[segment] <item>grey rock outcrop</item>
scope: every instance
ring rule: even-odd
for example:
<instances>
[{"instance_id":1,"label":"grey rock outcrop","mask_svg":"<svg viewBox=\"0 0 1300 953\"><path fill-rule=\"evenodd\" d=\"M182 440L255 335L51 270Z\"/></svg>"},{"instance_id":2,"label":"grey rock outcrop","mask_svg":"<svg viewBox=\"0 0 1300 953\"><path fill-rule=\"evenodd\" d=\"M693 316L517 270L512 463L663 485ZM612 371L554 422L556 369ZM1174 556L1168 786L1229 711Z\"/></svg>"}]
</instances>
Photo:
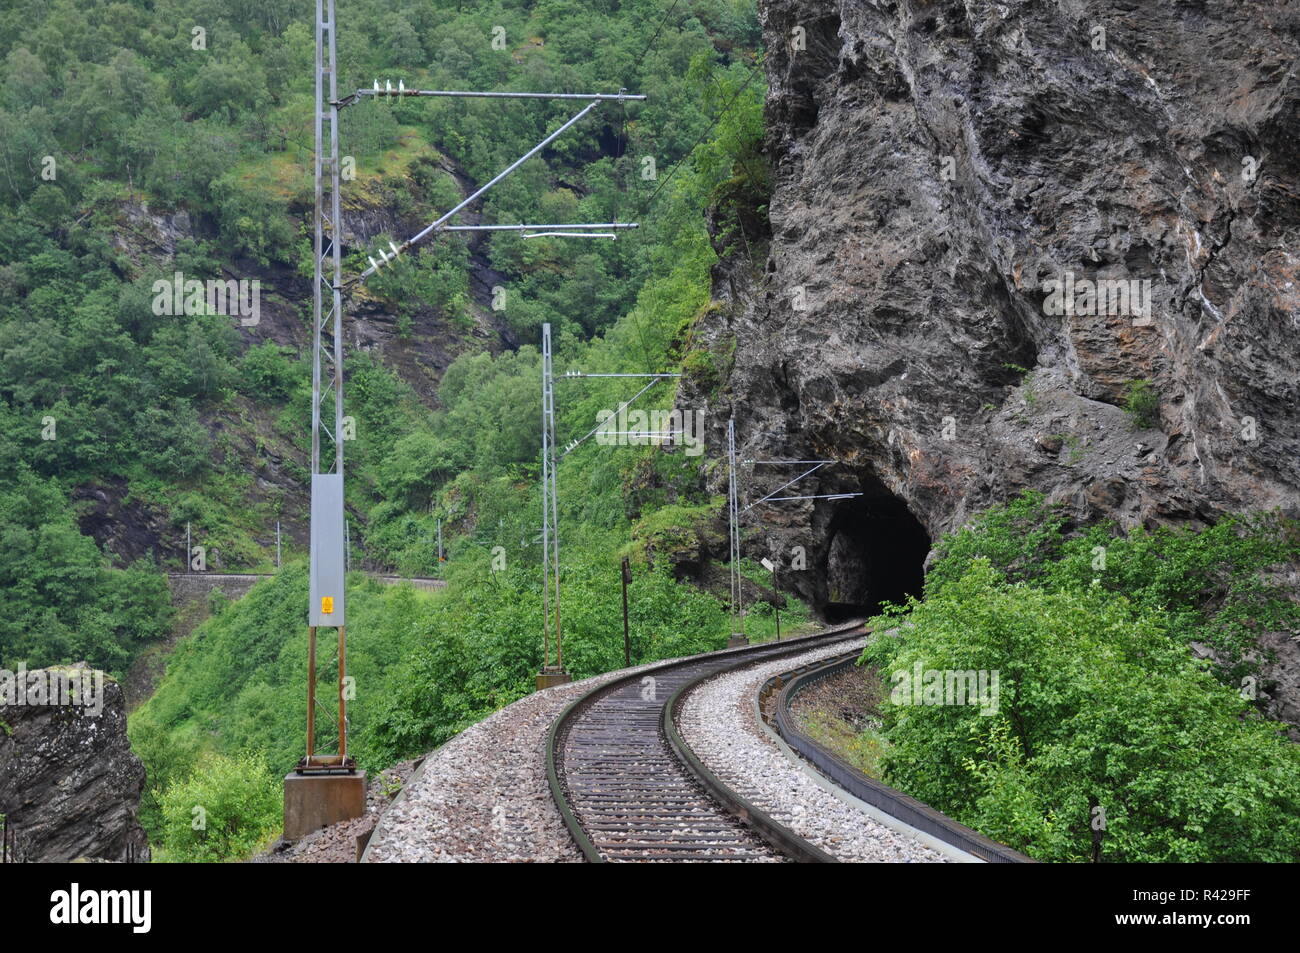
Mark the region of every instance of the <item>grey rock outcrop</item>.
<instances>
[{"instance_id":1,"label":"grey rock outcrop","mask_svg":"<svg viewBox=\"0 0 1300 953\"><path fill-rule=\"evenodd\" d=\"M147 838L138 821L139 802L145 783L145 769L127 741L124 696L116 682L104 677L101 711L85 705L0 704L0 809L16 834L21 858L33 862L66 862L82 858L118 861L146 857ZM38 677L48 670L34 670Z\"/></svg>"},{"instance_id":2,"label":"grey rock outcrop","mask_svg":"<svg viewBox=\"0 0 1300 953\"><path fill-rule=\"evenodd\" d=\"M1080 520L1113 519L1122 525L1211 521L1224 512L1276 508L1300 514L1300 169L1297 66L1300 8L1295 3L1149 0L1001 0L760 0L768 52L767 149L774 175L768 260L751 264L734 246L715 271L715 306L700 321L691 344L735 361L720 388L685 382L683 404L711 410L711 446L725 446L725 418L734 410L743 458L840 459L800 486L800 493L864 492L857 501L819 501L764 509L759 547L782 556L803 545L810 571L787 576L790 585L818 604L859 599L853 579L901 573L896 564L922 560L932 539L1024 488L1038 488ZM1134 281L1150 291L1151 313L1103 293L1101 307L1081 294L1064 314L1049 299L1055 281ZM1136 381L1149 381L1153 411L1136 426L1124 407ZM774 475L755 472L752 486L775 486Z\"/></svg>"}]
</instances>

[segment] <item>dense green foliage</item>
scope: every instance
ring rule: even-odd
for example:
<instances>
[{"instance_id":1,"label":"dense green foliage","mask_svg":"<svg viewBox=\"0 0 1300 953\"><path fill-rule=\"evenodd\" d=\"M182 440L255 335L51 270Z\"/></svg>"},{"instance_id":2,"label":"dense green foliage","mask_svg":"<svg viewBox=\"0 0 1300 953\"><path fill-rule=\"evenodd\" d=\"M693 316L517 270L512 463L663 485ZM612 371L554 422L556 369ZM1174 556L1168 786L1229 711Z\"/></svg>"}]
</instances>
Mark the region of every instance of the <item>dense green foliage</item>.
<instances>
[{"instance_id":1,"label":"dense green foliage","mask_svg":"<svg viewBox=\"0 0 1300 953\"><path fill-rule=\"evenodd\" d=\"M231 757L211 753L204 760L201 768L169 784L162 797L163 841L165 845L155 858L160 861L209 862L242 857L271 840L280 831L282 792L280 777L272 773L262 758L248 754Z\"/></svg>"},{"instance_id":2,"label":"dense green foliage","mask_svg":"<svg viewBox=\"0 0 1300 953\"><path fill-rule=\"evenodd\" d=\"M1285 589L1268 575L1272 569L1300 564L1300 527L1271 513L1230 517L1202 530L1135 529L1125 536L1106 523L1072 531L1058 510L1045 502L1041 495L1027 492L1008 504L990 509L976 523L941 540L926 583L928 594L963 576L975 559L986 558L1009 582L1025 582L1055 591L1094 588L1165 616L1170 633L1186 646L1196 641L1213 649L1218 662L1215 671L1230 687L1241 688L1242 679L1258 673L1258 660L1250 657L1259 633L1272 630L1300 633L1300 607L1287 598Z\"/></svg>"},{"instance_id":3,"label":"dense green foliage","mask_svg":"<svg viewBox=\"0 0 1300 953\"><path fill-rule=\"evenodd\" d=\"M301 482L309 411L309 374L302 356L225 316L155 314L153 282L179 271L192 278L245 277L263 281L263 307L303 313L309 269L312 7L308 0L25 1L0 11L0 494L41 484L40 507L3 511L20 553L37 562L32 580L0 572L0 594L15 610L0 637L0 662L43 664L80 658L118 672L158 630L159 588L109 573L75 534L74 487L125 479L127 515L147 506L169 517L172 553L189 523L217 569L267 569L273 521L305 516L291 489L259 479L272 458ZM762 193L760 83L750 81L758 30L752 7L741 0L692 0L666 21L660 0L586 3L513 1L485 5L338 0L340 88L369 87L376 76L435 88L636 90L651 97L644 105L607 104L491 193L482 208L485 222L641 219L644 227L612 243L493 236L482 250L507 283L504 324L523 341L534 341L541 321L554 324L560 363L668 368L705 294L710 251L700 210L709 201ZM347 412L357 419L357 438L348 445L349 502L366 516L353 537L372 562L414 572L433 572L431 499L462 501L451 535L471 535L525 510L521 486L535 464L536 351L529 346L491 361L466 336L434 419L393 371L367 353L347 355ZM350 205L428 222L464 194L449 167L480 183L575 111L564 103L423 100L360 104L344 112L342 146L357 168L345 187ZM393 311L405 336L418 308L431 309L453 338L472 326L465 243L446 237L381 276L358 297ZM606 530L627 520L617 489L627 469L608 455L573 467L594 490L582 514ZM565 403L566 424L583 433L595 410L619 398L612 388L588 388L579 404ZM157 222L182 223L173 250L158 243Z\"/></svg>"},{"instance_id":4,"label":"dense green foliage","mask_svg":"<svg viewBox=\"0 0 1300 953\"><path fill-rule=\"evenodd\" d=\"M302 755L308 634L301 615L307 596L307 573L303 563L289 565L274 579L258 585L244 599L230 604L177 647L168 662L168 674L153 697L130 718L131 742L149 770L151 799L146 800L145 822L156 832L158 819L152 799L206 765L210 755L255 752L281 777ZM351 714L354 730L363 735L375 704L391 692L400 659L418 644L417 623L425 617L427 597L407 587L389 588L355 578L349 592L349 674L356 678L357 700ZM332 663L323 663L320 676L322 698L330 698L337 673ZM333 744L328 718L322 719L323 744Z\"/></svg>"},{"instance_id":5,"label":"dense green foliage","mask_svg":"<svg viewBox=\"0 0 1300 953\"><path fill-rule=\"evenodd\" d=\"M1300 861L1300 751L1252 706L1251 681L1236 682L1241 672L1256 669L1244 652L1249 633L1270 629L1300 632L1300 614L1264 578L1268 567L1297 560L1295 528L1273 517L1231 519L1200 532L1134 532L1124 539L1105 526L1070 535L1062 518L1037 495L1028 494L942 541L923 599L895 608L876 621L881 631L897 628L868 647L863 658L891 677L900 672L984 671L999 674L995 713L968 704L882 704L889 781L995 838L1045 860L1090 860L1098 837L1100 858L1109 861ZM1196 659L1188 643L1194 639L1221 651L1220 665Z\"/></svg>"},{"instance_id":6,"label":"dense green foliage","mask_svg":"<svg viewBox=\"0 0 1300 953\"><path fill-rule=\"evenodd\" d=\"M0 489L0 591L3 595L4 612L0 614L0 666L11 668L22 662L31 666L81 660L111 672L122 672L137 648L167 632L170 611L166 583L160 575L142 569L110 570L92 539L81 534L73 522L57 481L41 479L27 470L7 489Z\"/></svg>"}]
</instances>

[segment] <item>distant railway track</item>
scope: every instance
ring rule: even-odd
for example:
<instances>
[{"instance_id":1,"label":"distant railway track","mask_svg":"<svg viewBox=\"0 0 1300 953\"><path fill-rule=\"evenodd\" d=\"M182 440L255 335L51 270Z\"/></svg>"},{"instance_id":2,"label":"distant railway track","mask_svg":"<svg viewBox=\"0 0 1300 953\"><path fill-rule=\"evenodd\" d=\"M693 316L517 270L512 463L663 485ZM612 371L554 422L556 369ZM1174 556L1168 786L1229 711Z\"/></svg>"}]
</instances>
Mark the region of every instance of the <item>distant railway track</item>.
<instances>
[{"instance_id":1,"label":"distant railway track","mask_svg":"<svg viewBox=\"0 0 1300 953\"><path fill-rule=\"evenodd\" d=\"M696 658L653 666L605 683L577 699L554 721L547 739L547 771L551 792L572 836L589 861L651 862L786 861L823 862L835 859L775 821L724 784L690 750L676 730L676 711L685 693L699 683L728 670L804 652L863 635L862 625L852 625L804 638L723 651Z\"/></svg>"},{"instance_id":2,"label":"distant railway track","mask_svg":"<svg viewBox=\"0 0 1300 953\"><path fill-rule=\"evenodd\" d=\"M179 572L170 572L166 574L170 580L181 582L189 581L202 582L215 586L223 581L252 584L267 579L275 578L274 574L262 573ZM446 582L441 579L422 577L412 577L393 574L367 573L369 577L384 584L393 585L408 583L419 589L436 589L446 587Z\"/></svg>"}]
</instances>

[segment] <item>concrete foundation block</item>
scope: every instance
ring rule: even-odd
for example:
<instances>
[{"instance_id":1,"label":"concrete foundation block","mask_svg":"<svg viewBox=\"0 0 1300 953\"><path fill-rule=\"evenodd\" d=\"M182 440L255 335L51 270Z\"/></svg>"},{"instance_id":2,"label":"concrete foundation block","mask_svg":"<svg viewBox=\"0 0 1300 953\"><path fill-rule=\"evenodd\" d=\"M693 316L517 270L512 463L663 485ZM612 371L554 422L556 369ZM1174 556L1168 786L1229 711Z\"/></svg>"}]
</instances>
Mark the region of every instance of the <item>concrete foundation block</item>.
<instances>
[{"instance_id":1,"label":"concrete foundation block","mask_svg":"<svg viewBox=\"0 0 1300 953\"><path fill-rule=\"evenodd\" d=\"M332 824L362 816L365 812L366 794L366 773L362 770L350 774L344 773L333 774L317 773L299 774L291 771L284 779L284 839L293 842L315 831Z\"/></svg>"},{"instance_id":2,"label":"concrete foundation block","mask_svg":"<svg viewBox=\"0 0 1300 953\"><path fill-rule=\"evenodd\" d=\"M536 677L536 690L541 690L555 686L569 683L573 680L567 671L561 668L551 667L542 670Z\"/></svg>"}]
</instances>

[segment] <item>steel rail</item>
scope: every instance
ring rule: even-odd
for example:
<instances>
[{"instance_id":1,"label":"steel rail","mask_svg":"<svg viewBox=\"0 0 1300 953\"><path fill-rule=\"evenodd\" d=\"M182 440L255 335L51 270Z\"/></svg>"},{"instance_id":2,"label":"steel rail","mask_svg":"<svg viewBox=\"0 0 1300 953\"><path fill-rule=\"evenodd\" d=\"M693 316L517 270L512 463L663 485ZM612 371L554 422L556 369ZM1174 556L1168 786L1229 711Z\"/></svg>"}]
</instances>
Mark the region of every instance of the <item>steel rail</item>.
<instances>
[{"instance_id":1,"label":"steel rail","mask_svg":"<svg viewBox=\"0 0 1300 953\"><path fill-rule=\"evenodd\" d=\"M801 639L729 649L643 668L594 688L570 703L552 723L546 742L547 775L552 797L573 839L589 861L703 861L755 859L824 862L834 858L782 826L726 786L696 758L677 732L674 710L692 687L725 671L768 659L781 658L861 635L862 625L858 622ZM642 687L649 677L656 690L647 698Z\"/></svg>"},{"instance_id":2,"label":"steel rail","mask_svg":"<svg viewBox=\"0 0 1300 953\"><path fill-rule=\"evenodd\" d=\"M754 804L732 789L707 767L681 736L677 726L678 712L687 695L721 673L708 671L684 685L675 692L664 707L661 725L673 751L712 797L721 804L743 824L749 827L760 837L781 853L799 862L838 863L837 859L777 822Z\"/></svg>"},{"instance_id":3,"label":"steel rail","mask_svg":"<svg viewBox=\"0 0 1300 953\"><path fill-rule=\"evenodd\" d=\"M858 799L904 823L960 850L992 863L1038 863L1034 859L995 841L947 816L930 806L862 773L834 752L815 741L800 729L789 706L799 694L819 681L845 671L856 662L861 653L856 651L805 664L767 679L758 692L759 710L764 719L789 747L834 783Z\"/></svg>"}]
</instances>

